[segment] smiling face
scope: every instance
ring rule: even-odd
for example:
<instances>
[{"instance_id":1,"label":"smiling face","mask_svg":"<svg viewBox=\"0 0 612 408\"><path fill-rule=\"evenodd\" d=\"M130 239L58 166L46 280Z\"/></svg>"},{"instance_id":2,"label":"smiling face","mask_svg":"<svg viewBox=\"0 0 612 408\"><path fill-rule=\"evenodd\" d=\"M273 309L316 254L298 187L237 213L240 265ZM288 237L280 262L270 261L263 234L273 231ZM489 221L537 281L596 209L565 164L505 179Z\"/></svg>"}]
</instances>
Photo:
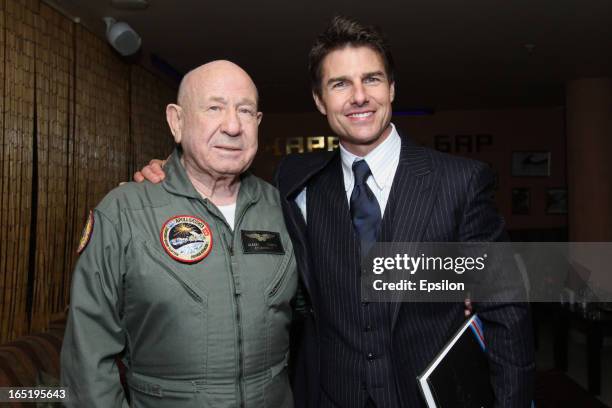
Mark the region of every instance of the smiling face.
<instances>
[{"instance_id":1,"label":"smiling face","mask_svg":"<svg viewBox=\"0 0 612 408\"><path fill-rule=\"evenodd\" d=\"M178 105L172 104L167 106L167 118L176 142L180 144L183 150L183 161L187 172L203 172L214 177L237 176L246 170L252 162L258 147L258 128L262 115L257 109L257 91L250 77L239 66L227 61L217 61L205 65L189 73L180 86Z\"/></svg>"},{"instance_id":2,"label":"smiling face","mask_svg":"<svg viewBox=\"0 0 612 408\"><path fill-rule=\"evenodd\" d=\"M331 128L338 136L343 146L352 153L360 156L364 156L385 140L391 131L392 102L394 98L394 83L390 82L385 71L383 60L379 54L371 48L366 46L348 46L330 52L322 61L321 94L312 93L320 113L325 114Z\"/></svg>"}]
</instances>

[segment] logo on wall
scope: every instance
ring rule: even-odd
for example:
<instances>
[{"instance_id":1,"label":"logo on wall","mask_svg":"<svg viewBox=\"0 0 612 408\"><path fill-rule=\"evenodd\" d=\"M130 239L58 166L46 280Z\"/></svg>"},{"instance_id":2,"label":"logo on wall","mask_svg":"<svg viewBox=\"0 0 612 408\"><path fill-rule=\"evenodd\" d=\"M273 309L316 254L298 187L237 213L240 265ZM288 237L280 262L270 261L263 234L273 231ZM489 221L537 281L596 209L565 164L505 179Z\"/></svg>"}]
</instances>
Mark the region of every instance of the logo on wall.
<instances>
[{"instance_id":1,"label":"logo on wall","mask_svg":"<svg viewBox=\"0 0 612 408\"><path fill-rule=\"evenodd\" d=\"M200 219L189 215L180 215L171 218L165 222L161 230L160 239L163 247L168 254L175 260L186 263L195 263L205 258L210 252L212 248L212 234L210 228L207 223Z\"/></svg>"},{"instance_id":2,"label":"logo on wall","mask_svg":"<svg viewBox=\"0 0 612 408\"><path fill-rule=\"evenodd\" d=\"M261 151L265 153L271 153L275 156L282 156L294 153L300 153L318 151L332 151L338 148L339 140L337 136L308 136L306 137L300 137L274 138L271 144L265 143Z\"/></svg>"}]
</instances>

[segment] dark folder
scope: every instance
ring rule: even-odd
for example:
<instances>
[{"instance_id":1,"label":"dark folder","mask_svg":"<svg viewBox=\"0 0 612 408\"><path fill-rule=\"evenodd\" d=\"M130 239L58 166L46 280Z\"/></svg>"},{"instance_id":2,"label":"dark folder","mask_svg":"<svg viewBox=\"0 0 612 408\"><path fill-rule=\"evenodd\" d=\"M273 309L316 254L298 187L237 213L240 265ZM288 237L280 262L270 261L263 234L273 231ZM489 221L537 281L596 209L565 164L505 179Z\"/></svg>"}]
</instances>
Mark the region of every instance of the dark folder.
<instances>
[{"instance_id":1,"label":"dark folder","mask_svg":"<svg viewBox=\"0 0 612 408\"><path fill-rule=\"evenodd\" d=\"M494 396L491 384L481 321L474 315L463 324L419 377L418 381L424 397L429 408L486 408L493 407L494 401Z\"/></svg>"}]
</instances>

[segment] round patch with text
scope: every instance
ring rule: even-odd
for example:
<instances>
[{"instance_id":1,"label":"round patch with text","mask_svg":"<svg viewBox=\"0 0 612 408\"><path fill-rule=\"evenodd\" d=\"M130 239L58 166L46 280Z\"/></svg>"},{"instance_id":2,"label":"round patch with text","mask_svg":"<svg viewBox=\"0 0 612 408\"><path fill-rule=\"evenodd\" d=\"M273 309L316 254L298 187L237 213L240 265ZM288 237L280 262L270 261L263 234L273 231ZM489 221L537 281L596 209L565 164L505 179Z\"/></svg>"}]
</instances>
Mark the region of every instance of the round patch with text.
<instances>
[{"instance_id":1,"label":"round patch with text","mask_svg":"<svg viewBox=\"0 0 612 408\"><path fill-rule=\"evenodd\" d=\"M175 260L186 263L195 263L205 258L210 252L213 244L211 231L209 225L204 221L196 217L185 215L178 215L167 220L164 224L161 231L160 236L161 243L166 252Z\"/></svg>"}]
</instances>

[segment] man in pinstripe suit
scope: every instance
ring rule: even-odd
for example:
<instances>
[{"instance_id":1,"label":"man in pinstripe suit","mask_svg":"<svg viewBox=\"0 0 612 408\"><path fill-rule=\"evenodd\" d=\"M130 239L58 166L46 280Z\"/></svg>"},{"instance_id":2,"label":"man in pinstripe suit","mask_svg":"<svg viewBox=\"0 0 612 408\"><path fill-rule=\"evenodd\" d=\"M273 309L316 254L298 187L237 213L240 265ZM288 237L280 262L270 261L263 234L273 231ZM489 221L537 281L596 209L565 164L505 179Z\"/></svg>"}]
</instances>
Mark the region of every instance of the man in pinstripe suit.
<instances>
[{"instance_id":1,"label":"man in pinstripe suit","mask_svg":"<svg viewBox=\"0 0 612 408\"><path fill-rule=\"evenodd\" d=\"M470 160L447 155L419 146L400 134L391 122L391 105L394 98L393 63L391 54L379 31L338 16L315 43L310 52L310 69L313 93L316 105L340 140L340 151L288 156L279 166L276 175L285 221L293 242L301 278L303 296L309 305L292 335L295 346L294 393L297 407L425 407L417 386L416 377L434 357L463 319L464 305L460 303L367 303L360 300L360 254L364 239L355 222L356 190L366 191L378 214L375 240L382 242L500 241L504 235L503 221L494 209L491 191L493 180L487 165ZM525 304L478 305L473 306L484 321L496 407L529 407L533 392L534 356L529 312ZM134 179L158 182L163 174L157 162L147 167Z\"/></svg>"},{"instance_id":2,"label":"man in pinstripe suit","mask_svg":"<svg viewBox=\"0 0 612 408\"><path fill-rule=\"evenodd\" d=\"M304 318L294 386L296 405L323 407L423 407L424 403L417 388L416 377L434 357L463 318L463 305L444 303L367 303L360 300L360 253L364 240L353 215L358 202L354 195L357 186L375 198L374 212L379 212L375 239L381 242L497 241L504 237L503 220L494 209L491 190L493 180L487 166L481 163L440 153L418 146L400 134L391 122L391 105L394 98L393 60L382 35L374 29L342 17L336 17L326 31L319 36L310 52L310 69L314 101L340 140L340 152L289 156L279 165L276 178L286 223L294 244L304 293L311 306ZM485 307L476 303L475 308L485 322L492 381L498 407L528 407L531 401L534 361L529 313L526 305L506 304ZM359 183L358 166L365 168L365 185Z\"/></svg>"}]
</instances>

